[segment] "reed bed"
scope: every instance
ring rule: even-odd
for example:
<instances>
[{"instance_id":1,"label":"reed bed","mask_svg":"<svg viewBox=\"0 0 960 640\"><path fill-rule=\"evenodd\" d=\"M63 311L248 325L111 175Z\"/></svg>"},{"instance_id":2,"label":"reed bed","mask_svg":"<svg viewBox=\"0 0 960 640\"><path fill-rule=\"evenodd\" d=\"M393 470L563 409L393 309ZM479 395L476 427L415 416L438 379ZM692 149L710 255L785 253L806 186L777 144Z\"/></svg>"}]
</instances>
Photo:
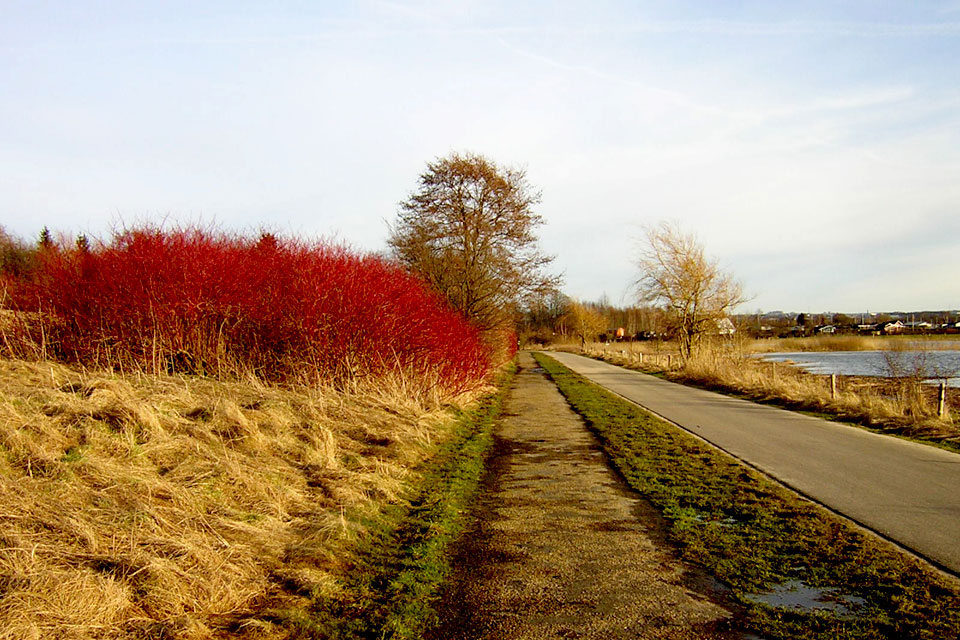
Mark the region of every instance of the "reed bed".
<instances>
[{"instance_id":1,"label":"reed bed","mask_svg":"<svg viewBox=\"0 0 960 640\"><path fill-rule=\"evenodd\" d=\"M819 336L788 338L768 338L752 341L743 345L752 353L791 352L861 351L881 350L892 346L892 336L826 335L817 335Z\"/></svg>"},{"instance_id":2,"label":"reed bed","mask_svg":"<svg viewBox=\"0 0 960 640\"><path fill-rule=\"evenodd\" d=\"M737 345L740 349L750 353L801 352L856 351L895 351L934 348L939 350L960 349L960 339L955 335L900 335L878 336L844 335L819 335L807 337L781 338L767 338L742 342Z\"/></svg>"}]
</instances>

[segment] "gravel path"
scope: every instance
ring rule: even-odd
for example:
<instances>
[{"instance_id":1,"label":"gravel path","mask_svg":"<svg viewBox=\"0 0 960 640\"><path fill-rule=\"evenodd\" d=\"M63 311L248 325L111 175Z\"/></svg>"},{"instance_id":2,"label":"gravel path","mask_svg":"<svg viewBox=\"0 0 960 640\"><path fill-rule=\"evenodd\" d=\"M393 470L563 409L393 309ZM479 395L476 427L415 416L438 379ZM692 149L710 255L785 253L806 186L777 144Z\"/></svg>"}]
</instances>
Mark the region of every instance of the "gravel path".
<instances>
[{"instance_id":1,"label":"gravel path","mask_svg":"<svg viewBox=\"0 0 960 640\"><path fill-rule=\"evenodd\" d=\"M608 466L596 440L526 352L497 431L496 450L482 491L477 524L462 546L441 609L442 626L430 637L437 639L644 638L742 638L730 630L731 613L718 604L723 594L707 577L680 562L665 539L663 521L649 505L630 492Z\"/></svg>"}]
</instances>

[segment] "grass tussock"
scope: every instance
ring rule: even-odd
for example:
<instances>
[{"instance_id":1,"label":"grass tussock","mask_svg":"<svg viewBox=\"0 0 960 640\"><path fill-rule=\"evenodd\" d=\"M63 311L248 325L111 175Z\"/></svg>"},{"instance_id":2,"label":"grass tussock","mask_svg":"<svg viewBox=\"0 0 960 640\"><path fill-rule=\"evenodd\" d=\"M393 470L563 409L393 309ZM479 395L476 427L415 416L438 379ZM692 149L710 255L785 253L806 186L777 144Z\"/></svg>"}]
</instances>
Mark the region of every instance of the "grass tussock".
<instances>
[{"instance_id":1,"label":"grass tussock","mask_svg":"<svg viewBox=\"0 0 960 640\"><path fill-rule=\"evenodd\" d=\"M838 376L835 389L829 376L810 374L782 363L775 364L745 355L742 350L718 347L704 348L685 361L661 345L659 353L649 347L615 344L590 344L584 353L612 363L662 375L671 380L740 395L752 400L780 405L790 409L812 411L910 437L938 442L960 447L960 390L948 389L945 416L938 415L937 387L923 383L921 375L907 375L896 379L868 377ZM813 338L823 344L827 339L836 347L845 336ZM851 337L852 340L868 340L872 338Z\"/></svg>"},{"instance_id":2,"label":"grass tussock","mask_svg":"<svg viewBox=\"0 0 960 640\"><path fill-rule=\"evenodd\" d=\"M351 551L386 505L403 504L425 464L449 436L452 419L446 402L468 403L471 398L416 394L400 379L381 378L377 386L350 390L277 388L255 381L227 382L196 378L92 373L50 362L0 361L0 640L43 638L138 638L289 637L289 629L270 612L295 610L315 600L341 596L354 559Z\"/></svg>"}]
</instances>

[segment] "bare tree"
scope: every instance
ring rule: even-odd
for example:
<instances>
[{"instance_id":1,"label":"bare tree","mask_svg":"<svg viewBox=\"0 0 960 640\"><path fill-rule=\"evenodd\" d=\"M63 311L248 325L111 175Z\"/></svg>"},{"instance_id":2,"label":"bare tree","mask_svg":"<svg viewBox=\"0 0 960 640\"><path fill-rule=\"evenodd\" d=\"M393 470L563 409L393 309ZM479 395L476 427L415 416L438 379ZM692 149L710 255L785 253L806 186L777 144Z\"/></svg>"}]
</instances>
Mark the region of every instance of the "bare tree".
<instances>
[{"instance_id":1,"label":"bare tree","mask_svg":"<svg viewBox=\"0 0 960 640\"><path fill-rule=\"evenodd\" d=\"M525 303L518 329L521 344L533 343L544 344L549 344L553 342L569 303L569 299L560 290L555 290L546 295L533 295Z\"/></svg>"},{"instance_id":2,"label":"bare tree","mask_svg":"<svg viewBox=\"0 0 960 640\"><path fill-rule=\"evenodd\" d=\"M649 227L637 261L640 273L636 284L639 300L664 307L668 320L678 339L681 353L684 358L691 356L703 336L718 329L718 322L727 317L733 308L745 301L741 284L720 268L716 260L706 257L703 247L693 234L683 232L676 224L662 222L656 226Z\"/></svg>"},{"instance_id":3,"label":"bare tree","mask_svg":"<svg viewBox=\"0 0 960 640\"><path fill-rule=\"evenodd\" d=\"M533 210L541 195L530 187L522 170L501 167L480 155L455 153L430 163L419 179L419 187L400 207L398 221L391 228L388 243L395 257L424 278L454 306L486 331L512 322L511 313L525 297L555 289L560 279L544 272L554 258L540 253L534 231L543 221Z\"/></svg>"},{"instance_id":4,"label":"bare tree","mask_svg":"<svg viewBox=\"0 0 960 640\"><path fill-rule=\"evenodd\" d=\"M596 309L587 306L577 301L571 301L562 321L572 334L580 339L581 349L583 349L587 340L596 341L599 335L607 330L608 326L607 320L601 312Z\"/></svg>"}]
</instances>

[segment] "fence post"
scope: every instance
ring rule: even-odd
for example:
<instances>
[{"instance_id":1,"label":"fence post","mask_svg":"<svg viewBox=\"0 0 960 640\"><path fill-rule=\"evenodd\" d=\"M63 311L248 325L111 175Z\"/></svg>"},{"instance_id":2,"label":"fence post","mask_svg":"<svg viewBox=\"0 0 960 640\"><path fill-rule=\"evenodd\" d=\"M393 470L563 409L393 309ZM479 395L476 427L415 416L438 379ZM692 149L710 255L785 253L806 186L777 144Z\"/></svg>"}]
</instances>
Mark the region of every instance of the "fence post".
<instances>
[{"instance_id":1,"label":"fence post","mask_svg":"<svg viewBox=\"0 0 960 640\"><path fill-rule=\"evenodd\" d=\"M942 419L945 417L946 411L946 385L945 381L941 381L939 387L938 412L938 417Z\"/></svg>"},{"instance_id":2,"label":"fence post","mask_svg":"<svg viewBox=\"0 0 960 640\"><path fill-rule=\"evenodd\" d=\"M667 368L670 369L672 368L672 354L668 354L667 357Z\"/></svg>"},{"instance_id":3,"label":"fence post","mask_svg":"<svg viewBox=\"0 0 960 640\"><path fill-rule=\"evenodd\" d=\"M835 400L837 393L837 377L835 373L830 374L831 394L831 399Z\"/></svg>"},{"instance_id":4,"label":"fence post","mask_svg":"<svg viewBox=\"0 0 960 640\"><path fill-rule=\"evenodd\" d=\"M777 376L777 369L776 362L772 362L772 378L773 382L776 382Z\"/></svg>"}]
</instances>

